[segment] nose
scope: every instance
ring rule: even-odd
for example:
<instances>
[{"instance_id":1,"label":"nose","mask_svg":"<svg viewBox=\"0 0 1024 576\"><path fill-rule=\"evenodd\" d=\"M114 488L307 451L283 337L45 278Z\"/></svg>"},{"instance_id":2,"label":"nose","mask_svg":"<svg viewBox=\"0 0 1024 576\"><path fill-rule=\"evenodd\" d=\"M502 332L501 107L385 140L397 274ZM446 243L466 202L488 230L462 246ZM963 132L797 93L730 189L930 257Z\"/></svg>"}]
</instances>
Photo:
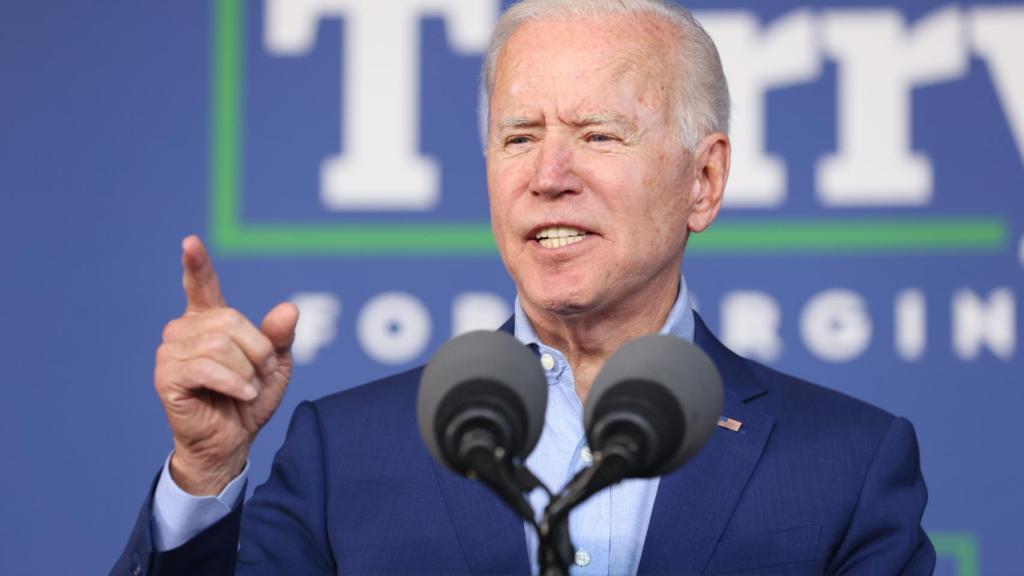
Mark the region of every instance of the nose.
<instances>
[{"instance_id":1,"label":"nose","mask_svg":"<svg viewBox=\"0 0 1024 576\"><path fill-rule=\"evenodd\" d=\"M530 184L530 190L533 195L556 198L566 194L575 194L581 191L582 185L576 171L575 156L571 144L556 136L550 136L542 141L536 158L533 177Z\"/></svg>"}]
</instances>

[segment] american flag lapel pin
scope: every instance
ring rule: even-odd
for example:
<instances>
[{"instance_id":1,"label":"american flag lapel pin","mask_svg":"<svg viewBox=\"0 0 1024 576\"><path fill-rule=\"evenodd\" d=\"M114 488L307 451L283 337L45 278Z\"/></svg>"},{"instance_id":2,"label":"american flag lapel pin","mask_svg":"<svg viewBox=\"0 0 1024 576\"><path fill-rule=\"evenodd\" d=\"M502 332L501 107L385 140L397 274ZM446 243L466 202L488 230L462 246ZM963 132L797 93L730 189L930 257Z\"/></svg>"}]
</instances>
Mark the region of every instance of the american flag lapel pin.
<instances>
[{"instance_id":1,"label":"american flag lapel pin","mask_svg":"<svg viewBox=\"0 0 1024 576\"><path fill-rule=\"evenodd\" d=\"M717 424L718 426L729 430L734 432L738 432L742 426L742 422L734 419L722 416L719 420Z\"/></svg>"}]
</instances>

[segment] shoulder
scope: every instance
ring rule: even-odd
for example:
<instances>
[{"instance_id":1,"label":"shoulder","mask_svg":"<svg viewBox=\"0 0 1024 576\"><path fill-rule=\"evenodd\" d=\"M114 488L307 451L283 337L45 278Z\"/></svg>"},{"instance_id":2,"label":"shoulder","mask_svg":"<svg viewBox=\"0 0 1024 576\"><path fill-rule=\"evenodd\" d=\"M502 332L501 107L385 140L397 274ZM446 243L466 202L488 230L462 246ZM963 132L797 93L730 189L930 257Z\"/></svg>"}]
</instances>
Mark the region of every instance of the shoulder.
<instances>
[{"instance_id":1,"label":"shoulder","mask_svg":"<svg viewBox=\"0 0 1024 576\"><path fill-rule=\"evenodd\" d=\"M913 428L908 421L878 407L835 390L783 373L750 360L743 360L766 392L750 401L748 405L774 418L774 426L768 450L777 454L788 454L799 461L812 462L817 469L829 468L848 476L847 480L863 475L886 445L899 445L901 451L916 450Z\"/></svg>"},{"instance_id":2,"label":"shoulder","mask_svg":"<svg viewBox=\"0 0 1024 576\"><path fill-rule=\"evenodd\" d=\"M416 414L416 401L422 365L412 369L325 396L310 403L320 425L325 443L334 446L346 446L359 450L399 437L411 440L418 438ZM410 443L418 446L418 441Z\"/></svg>"},{"instance_id":3,"label":"shoulder","mask_svg":"<svg viewBox=\"0 0 1024 576\"><path fill-rule=\"evenodd\" d=\"M744 360L748 365L752 374L766 390L766 394L754 402L760 401L765 408L789 419L796 418L821 425L830 422L840 426L851 425L858 427L887 427L896 416L871 404L838 391L776 370L750 360Z\"/></svg>"},{"instance_id":4,"label":"shoulder","mask_svg":"<svg viewBox=\"0 0 1024 576\"><path fill-rule=\"evenodd\" d=\"M330 394L313 402L317 410L323 412L331 412L352 410L354 406L364 407L369 406L391 406L412 400L414 402L417 393L419 382L424 366L420 365L403 372L397 373L341 391Z\"/></svg>"},{"instance_id":5,"label":"shoulder","mask_svg":"<svg viewBox=\"0 0 1024 576\"><path fill-rule=\"evenodd\" d=\"M816 438L842 436L847 444L860 439L870 443L872 437L877 441L897 418L884 410L840 392L776 370L736 354L722 343L704 323L699 315L695 315L696 323L695 341L710 357L721 372L728 398L773 419L775 432L803 434Z\"/></svg>"}]
</instances>

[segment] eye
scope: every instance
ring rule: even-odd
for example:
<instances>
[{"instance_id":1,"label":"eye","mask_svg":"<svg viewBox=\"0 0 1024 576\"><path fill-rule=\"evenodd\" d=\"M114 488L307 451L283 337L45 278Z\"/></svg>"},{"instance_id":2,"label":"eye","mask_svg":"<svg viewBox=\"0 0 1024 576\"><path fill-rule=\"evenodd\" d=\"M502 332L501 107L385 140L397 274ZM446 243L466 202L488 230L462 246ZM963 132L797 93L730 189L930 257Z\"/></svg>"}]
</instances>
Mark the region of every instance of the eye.
<instances>
[{"instance_id":1,"label":"eye","mask_svg":"<svg viewBox=\"0 0 1024 576\"><path fill-rule=\"evenodd\" d=\"M525 144L529 142L529 138L525 135L509 136L505 141L505 145L508 146L518 145Z\"/></svg>"},{"instance_id":2,"label":"eye","mask_svg":"<svg viewBox=\"0 0 1024 576\"><path fill-rule=\"evenodd\" d=\"M611 135L602 133L594 133L586 135L585 140L588 142L597 143L601 143L612 142L618 140L617 138Z\"/></svg>"}]
</instances>

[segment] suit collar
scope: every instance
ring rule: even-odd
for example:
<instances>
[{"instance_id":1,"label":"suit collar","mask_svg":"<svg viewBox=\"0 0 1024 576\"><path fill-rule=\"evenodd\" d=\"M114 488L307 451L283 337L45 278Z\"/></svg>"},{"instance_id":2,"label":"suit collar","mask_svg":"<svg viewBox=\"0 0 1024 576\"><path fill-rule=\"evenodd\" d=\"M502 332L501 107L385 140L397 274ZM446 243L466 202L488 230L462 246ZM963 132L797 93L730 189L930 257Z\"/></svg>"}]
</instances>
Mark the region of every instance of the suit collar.
<instances>
[{"instance_id":1,"label":"suit collar","mask_svg":"<svg viewBox=\"0 0 1024 576\"><path fill-rule=\"evenodd\" d=\"M695 324L695 334L694 341L712 360L721 373L726 392L734 397L738 402L746 402L767 392L751 370L748 362L724 346L707 327L703 320L698 314L694 312Z\"/></svg>"},{"instance_id":2,"label":"suit collar","mask_svg":"<svg viewBox=\"0 0 1024 576\"><path fill-rule=\"evenodd\" d=\"M514 335L515 319L514 315L508 319L500 326L498 330L506 332L510 334Z\"/></svg>"}]
</instances>

